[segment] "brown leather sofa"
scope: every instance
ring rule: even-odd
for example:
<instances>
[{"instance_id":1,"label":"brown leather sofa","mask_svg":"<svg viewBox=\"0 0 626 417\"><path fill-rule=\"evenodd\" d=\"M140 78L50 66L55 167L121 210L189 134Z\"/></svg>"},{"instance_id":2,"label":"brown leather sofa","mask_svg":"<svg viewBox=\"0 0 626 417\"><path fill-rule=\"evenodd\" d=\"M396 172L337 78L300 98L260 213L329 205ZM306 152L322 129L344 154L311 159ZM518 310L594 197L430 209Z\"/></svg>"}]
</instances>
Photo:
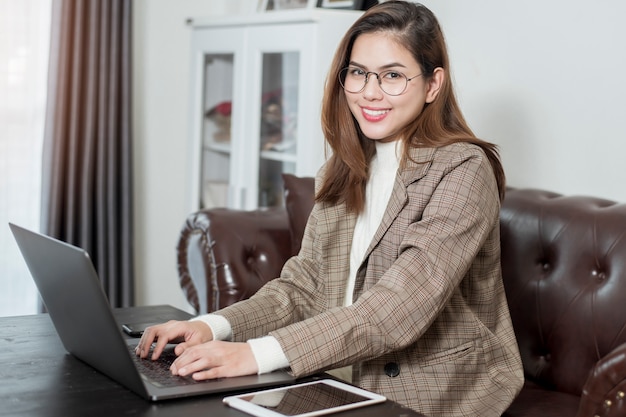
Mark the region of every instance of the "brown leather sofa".
<instances>
[{"instance_id":1,"label":"brown leather sofa","mask_svg":"<svg viewBox=\"0 0 626 417\"><path fill-rule=\"evenodd\" d=\"M501 236L503 276L526 376L524 389L504 416L570 417L626 416L626 236L626 205L592 197L568 197L547 191L528 189L509 189L501 208ZM313 203L313 179L286 175L285 180L285 208L241 211L218 208L199 211L190 215L182 229L177 249L180 284L190 303L200 313L209 312L250 296L268 280L278 276L285 261L298 250L305 223Z\"/></svg>"}]
</instances>

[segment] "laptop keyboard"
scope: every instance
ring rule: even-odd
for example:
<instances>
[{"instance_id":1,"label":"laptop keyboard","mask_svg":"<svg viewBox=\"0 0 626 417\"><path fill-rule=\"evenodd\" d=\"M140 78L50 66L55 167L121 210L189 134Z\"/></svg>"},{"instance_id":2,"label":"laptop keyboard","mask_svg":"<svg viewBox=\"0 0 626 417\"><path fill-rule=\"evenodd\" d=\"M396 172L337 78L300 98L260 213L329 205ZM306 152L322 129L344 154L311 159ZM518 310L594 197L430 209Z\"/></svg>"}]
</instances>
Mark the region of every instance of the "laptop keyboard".
<instances>
[{"instance_id":1,"label":"laptop keyboard","mask_svg":"<svg viewBox=\"0 0 626 417\"><path fill-rule=\"evenodd\" d=\"M131 356L136 364L141 376L147 381L159 387L171 387L194 384L198 382L189 377L184 377L172 375L170 369L170 365L177 357L172 349L166 349L157 360L152 360L148 358L142 359L135 354L135 346L128 346L131 352Z\"/></svg>"}]
</instances>

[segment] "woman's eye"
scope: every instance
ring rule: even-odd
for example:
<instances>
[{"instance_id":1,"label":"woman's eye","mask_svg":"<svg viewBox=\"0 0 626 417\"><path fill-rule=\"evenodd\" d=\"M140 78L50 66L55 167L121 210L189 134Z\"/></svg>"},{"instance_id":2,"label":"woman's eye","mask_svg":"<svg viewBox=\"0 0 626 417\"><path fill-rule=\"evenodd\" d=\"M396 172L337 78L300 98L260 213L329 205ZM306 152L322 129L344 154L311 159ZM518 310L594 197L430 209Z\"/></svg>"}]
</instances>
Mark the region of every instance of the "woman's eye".
<instances>
[{"instance_id":1,"label":"woman's eye","mask_svg":"<svg viewBox=\"0 0 626 417\"><path fill-rule=\"evenodd\" d=\"M393 71L389 71L384 74L384 78L391 79L389 80L394 80L400 78L402 78L402 74Z\"/></svg>"},{"instance_id":2,"label":"woman's eye","mask_svg":"<svg viewBox=\"0 0 626 417\"><path fill-rule=\"evenodd\" d=\"M361 70L363 69L355 68L351 68L349 72L352 76L363 76L365 75L365 71Z\"/></svg>"}]
</instances>

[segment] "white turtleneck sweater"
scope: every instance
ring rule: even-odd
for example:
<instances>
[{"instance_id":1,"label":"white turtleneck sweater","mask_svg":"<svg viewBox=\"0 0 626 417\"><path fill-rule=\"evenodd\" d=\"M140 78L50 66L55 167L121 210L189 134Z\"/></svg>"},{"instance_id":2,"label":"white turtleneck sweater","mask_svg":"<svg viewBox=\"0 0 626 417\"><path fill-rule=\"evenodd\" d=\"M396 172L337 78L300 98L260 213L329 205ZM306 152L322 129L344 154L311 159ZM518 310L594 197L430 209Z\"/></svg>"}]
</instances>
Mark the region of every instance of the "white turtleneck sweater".
<instances>
[{"instance_id":1,"label":"white turtleneck sweater","mask_svg":"<svg viewBox=\"0 0 626 417\"><path fill-rule=\"evenodd\" d=\"M376 148L377 152L370 165L370 177L366 186L366 197L364 210L357 219L354 231L350 257L350 272L346 292L345 305L351 305L357 270L362 262L368 247L382 219L389 201L399 163L400 156L396 150L398 142L391 142L383 143L376 141Z\"/></svg>"},{"instance_id":2,"label":"white turtleneck sweater","mask_svg":"<svg viewBox=\"0 0 626 417\"><path fill-rule=\"evenodd\" d=\"M370 177L366 186L366 198L364 210L357 219L354 231L350 257L350 270L346 288L345 306L351 305L356 277L356 273L363 260L368 247L384 215L392 190L399 164L401 153L401 148L398 142L391 142L383 143L376 141L376 154L370 164ZM272 335L260 338L248 340L259 369L258 374L270 372L279 369L289 367L289 362L277 340ZM215 314L208 314L192 319L203 321L211 328L215 340L230 340L232 336L232 329L229 322L222 316Z\"/></svg>"}]
</instances>

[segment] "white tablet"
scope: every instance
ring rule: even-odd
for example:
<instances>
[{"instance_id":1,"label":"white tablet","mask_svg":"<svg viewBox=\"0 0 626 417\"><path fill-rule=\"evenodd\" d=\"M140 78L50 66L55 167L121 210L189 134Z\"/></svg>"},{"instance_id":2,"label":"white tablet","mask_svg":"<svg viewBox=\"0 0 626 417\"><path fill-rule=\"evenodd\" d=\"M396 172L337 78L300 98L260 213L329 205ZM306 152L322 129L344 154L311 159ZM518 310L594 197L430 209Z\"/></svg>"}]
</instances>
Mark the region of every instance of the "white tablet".
<instances>
[{"instance_id":1,"label":"white tablet","mask_svg":"<svg viewBox=\"0 0 626 417\"><path fill-rule=\"evenodd\" d=\"M313 417L379 403L386 401L386 397L335 380L326 379L310 382L302 383L284 387L265 390L253 393L224 397L223 402L229 406L258 417Z\"/></svg>"}]
</instances>

